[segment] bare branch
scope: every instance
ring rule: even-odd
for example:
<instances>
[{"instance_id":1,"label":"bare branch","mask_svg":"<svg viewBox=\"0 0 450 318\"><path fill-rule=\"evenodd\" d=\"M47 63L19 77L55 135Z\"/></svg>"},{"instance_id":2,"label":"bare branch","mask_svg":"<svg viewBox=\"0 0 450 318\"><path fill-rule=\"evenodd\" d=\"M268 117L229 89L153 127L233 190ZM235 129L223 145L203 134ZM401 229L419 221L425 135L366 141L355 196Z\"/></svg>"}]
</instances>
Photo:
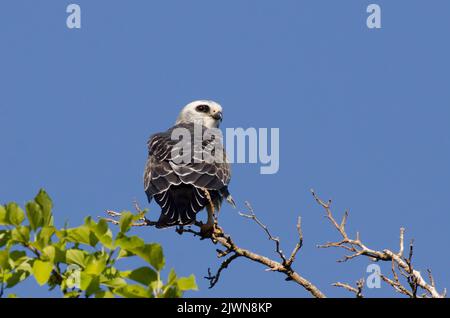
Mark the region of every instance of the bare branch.
<instances>
[{"instance_id":1,"label":"bare branch","mask_svg":"<svg viewBox=\"0 0 450 318\"><path fill-rule=\"evenodd\" d=\"M239 247L233 240L230 235L226 234L220 226L216 223L214 227L214 231L210 239L214 244L217 243L224 247L226 251L218 250L218 257L222 257L227 255L232 254L229 258L222 263L216 275L212 275L209 269L207 278L211 281L213 287L217 282L223 269L227 267L232 261L238 257L243 257L247 259L261 264L267 267L266 271L273 271L282 273L286 276L286 280L295 282L304 288L312 295L317 298L323 298L326 296L315 285L292 269L292 264L303 244L303 236L301 228L301 218L297 223L297 231L299 236L299 240L292 253L289 259L286 258L280 247L280 240L272 235L267 226L259 220L251 206L247 203L249 213L240 213L241 216L252 220L264 230L270 240L275 241L275 247L277 254L281 257L281 262L276 261L267 257L246 249Z\"/></svg>"},{"instance_id":2,"label":"bare branch","mask_svg":"<svg viewBox=\"0 0 450 318\"><path fill-rule=\"evenodd\" d=\"M332 284L333 286L343 288L355 294L356 298L364 298L362 292L364 285L365 280L362 278L356 282L356 288L351 286L348 284L339 282Z\"/></svg>"},{"instance_id":3,"label":"bare branch","mask_svg":"<svg viewBox=\"0 0 450 318\"><path fill-rule=\"evenodd\" d=\"M208 276L205 277L210 283L209 289L213 288L218 282L222 271L228 267L231 263L231 262L241 256L237 254L234 254L231 256L223 262L222 263L216 274L214 275L211 274L211 270L209 267L208 272Z\"/></svg>"},{"instance_id":4,"label":"bare branch","mask_svg":"<svg viewBox=\"0 0 450 318\"><path fill-rule=\"evenodd\" d=\"M245 204L249 210L250 214L245 214L239 211L239 215L243 217L248 218L252 220L256 223L264 230L267 235L269 239L275 242L276 250L282 260L283 264L287 264L287 260L280 246L280 241L278 237L274 237L270 232L267 226L260 221L257 217L252 207L249 202L245 202Z\"/></svg>"},{"instance_id":5,"label":"bare branch","mask_svg":"<svg viewBox=\"0 0 450 318\"><path fill-rule=\"evenodd\" d=\"M154 221L151 221L145 217L145 210L138 210L138 216L140 216L141 217L137 220L140 222L134 222L130 225L133 227L141 227L154 226L158 223ZM119 225L120 223L120 218L122 215L122 213L113 211L111 210L107 210L106 212L110 217L111 218L106 218L99 216L97 217L104 220L105 221L114 225ZM139 204L138 206L136 202L135 208L139 209Z\"/></svg>"},{"instance_id":6,"label":"bare branch","mask_svg":"<svg viewBox=\"0 0 450 318\"><path fill-rule=\"evenodd\" d=\"M291 255L285 264L289 267L292 265L295 260L295 258L301 248L302 248L303 244L303 234L301 226L301 217L298 217L297 226L297 233L298 231L299 240L292 252Z\"/></svg>"},{"instance_id":7,"label":"bare branch","mask_svg":"<svg viewBox=\"0 0 450 318\"><path fill-rule=\"evenodd\" d=\"M399 251L398 256L401 257L403 256L404 248L404 236L405 230L402 226L402 228L400 228L400 247Z\"/></svg>"},{"instance_id":8,"label":"bare branch","mask_svg":"<svg viewBox=\"0 0 450 318\"><path fill-rule=\"evenodd\" d=\"M392 265L392 278L381 275L382 280L398 292L409 297L415 298L420 288L425 292L424 297L443 298L446 294L446 290L442 294L437 291L434 278L429 270L428 274L429 284L424 280L419 271L415 270L412 262L413 254L413 240L410 245L408 257L404 257L404 241L405 229L400 227L399 248L397 254L389 249L377 250L368 247L362 241L358 231L355 238L351 238L346 231L349 213L345 211L340 222L336 221L331 209L331 200L324 201L311 189L314 200L325 210L325 216L339 233L340 240L319 245L320 248L340 248L349 252L339 261L344 262L364 255L374 261L390 261ZM223 229L218 225L217 217L214 213L214 206L207 190L204 190L210 204L214 219L213 225L210 233L206 236L201 222L197 222L193 225L200 227L200 232L181 226L176 229L177 233L182 234L186 233L198 236L202 239L210 239L213 244L220 244L224 249L216 249L218 258L228 257L221 264L216 273L212 276L211 269L208 269L208 274L205 278L209 280L210 288L214 287L218 282L223 271L236 259L242 257L265 266L267 271L279 272L286 276L286 280L295 282L304 288L313 296L319 298L325 297L318 287L295 271L292 267L298 253L303 245L303 237L301 220L299 216L297 223L298 240L288 259L281 249L280 239L272 234L268 227L258 218L250 204L245 202L249 212L245 213L239 211L239 215L255 222L275 245L275 251L281 260L277 261L249 250L242 248L236 244L230 235L225 233ZM344 283L338 282L332 285L351 291L359 298L363 297L364 279L356 281L356 287ZM138 212L140 217L132 226L153 226L157 224L145 218L145 213L135 201L135 208ZM107 222L118 224L121 214L113 211L106 211L111 218L105 218ZM400 281L398 273L400 273L402 280L407 281L409 288L405 287Z\"/></svg>"},{"instance_id":9,"label":"bare branch","mask_svg":"<svg viewBox=\"0 0 450 318\"><path fill-rule=\"evenodd\" d=\"M381 275L381 277L383 280L384 281L391 286L398 292L403 294L409 297L413 298L413 294L402 285L398 282L394 281L383 275Z\"/></svg>"},{"instance_id":10,"label":"bare branch","mask_svg":"<svg viewBox=\"0 0 450 318\"><path fill-rule=\"evenodd\" d=\"M345 231L345 226L348 216L347 211L344 215L343 220L340 225L336 222L330 207L331 201L325 202L319 198L313 190L311 190L313 196L317 203L324 208L327 217L340 234L343 240L336 242L329 242L318 247L324 248L335 247L344 249L353 253L344 257L343 262L361 256L366 256L375 261L389 261L393 262L393 268L394 280L382 275L381 278L397 291L410 297L417 297L418 288L423 289L431 297L436 298L440 298L444 297L444 293L439 293L435 286L434 280L430 279L431 283L427 283L422 277L419 271L415 270L412 263L413 251L413 241L411 241L409 248L409 254L407 258L403 257L404 245L404 238L405 228L400 228L400 248L398 254L386 249L380 251L372 249L363 244L358 233L356 239L351 239ZM410 288L410 291L400 283L394 264L398 267L400 274L406 278Z\"/></svg>"}]
</instances>

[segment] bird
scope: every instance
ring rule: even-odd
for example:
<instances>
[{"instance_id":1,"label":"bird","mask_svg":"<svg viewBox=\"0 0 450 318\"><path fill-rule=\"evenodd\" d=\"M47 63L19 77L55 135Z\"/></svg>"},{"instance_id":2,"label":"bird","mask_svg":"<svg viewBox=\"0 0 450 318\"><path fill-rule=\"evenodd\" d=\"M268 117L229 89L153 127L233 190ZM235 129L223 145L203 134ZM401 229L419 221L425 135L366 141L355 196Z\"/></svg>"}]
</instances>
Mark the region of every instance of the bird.
<instances>
[{"instance_id":1,"label":"bird","mask_svg":"<svg viewBox=\"0 0 450 318\"><path fill-rule=\"evenodd\" d=\"M199 225L203 233L211 233L214 227L215 211L219 211L224 199L236 208L235 203L228 189L231 178L231 168L226 156L222 141L214 135L200 140L199 149L192 146L198 138L194 129L201 128L200 138L208 130L218 129L223 119L223 110L220 104L211 100L198 100L189 103L182 109L177 118L174 126L165 131L154 134L148 139L148 157L144 172L144 189L150 204L153 198L162 210L159 219L155 224L155 228L165 228L176 226ZM179 139L173 138L173 133L180 129L185 130L190 138L186 138L191 142L188 151L180 151ZM197 213L206 208L207 212L207 224L197 221ZM208 160L208 154L213 156L217 153L223 155L223 160ZM189 159L180 162L180 156Z\"/></svg>"}]
</instances>

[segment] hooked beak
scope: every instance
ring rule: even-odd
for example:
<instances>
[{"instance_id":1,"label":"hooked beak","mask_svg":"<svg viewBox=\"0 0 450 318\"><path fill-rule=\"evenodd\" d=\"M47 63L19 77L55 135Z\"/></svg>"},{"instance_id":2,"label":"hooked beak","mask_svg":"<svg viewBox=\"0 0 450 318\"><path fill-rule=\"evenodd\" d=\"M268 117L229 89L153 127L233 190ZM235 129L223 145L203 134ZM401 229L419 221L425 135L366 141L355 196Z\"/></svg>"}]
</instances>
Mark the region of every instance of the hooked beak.
<instances>
[{"instance_id":1,"label":"hooked beak","mask_svg":"<svg viewBox=\"0 0 450 318\"><path fill-rule=\"evenodd\" d=\"M222 111L221 113L220 111L216 113L211 116L213 119L217 120L222 121L223 117Z\"/></svg>"}]
</instances>

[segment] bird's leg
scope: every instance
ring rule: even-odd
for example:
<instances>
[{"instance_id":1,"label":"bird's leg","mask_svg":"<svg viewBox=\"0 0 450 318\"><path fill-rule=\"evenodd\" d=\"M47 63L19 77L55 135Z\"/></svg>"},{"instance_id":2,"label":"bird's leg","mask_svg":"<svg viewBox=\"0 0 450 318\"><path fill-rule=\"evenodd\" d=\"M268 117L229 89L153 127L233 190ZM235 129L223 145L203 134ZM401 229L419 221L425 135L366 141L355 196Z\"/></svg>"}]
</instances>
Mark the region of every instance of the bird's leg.
<instances>
[{"instance_id":1,"label":"bird's leg","mask_svg":"<svg viewBox=\"0 0 450 318\"><path fill-rule=\"evenodd\" d=\"M212 237L215 227L217 224L217 220L215 216L215 209L209 192L207 189L203 189L204 192L207 199L208 199L209 203L206 207L207 213L207 223L205 224L201 223L200 226L202 236L206 238L207 237Z\"/></svg>"},{"instance_id":2,"label":"bird's leg","mask_svg":"<svg viewBox=\"0 0 450 318\"><path fill-rule=\"evenodd\" d=\"M181 235L185 232L184 227L183 225L179 225L181 226L177 226L175 230L176 232L177 233Z\"/></svg>"},{"instance_id":3,"label":"bird's leg","mask_svg":"<svg viewBox=\"0 0 450 318\"><path fill-rule=\"evenodd\" d=\"M184 234L185 233L190 233L194 235L195 236L199 236L203 239L204 238L201 233L193 230L190 227L186 228L184 226L180 225L181 226L177 226L175 231L180 235ZM200 227L202 223L197 221L193 224Z\"/></svg>"}]
</instances>

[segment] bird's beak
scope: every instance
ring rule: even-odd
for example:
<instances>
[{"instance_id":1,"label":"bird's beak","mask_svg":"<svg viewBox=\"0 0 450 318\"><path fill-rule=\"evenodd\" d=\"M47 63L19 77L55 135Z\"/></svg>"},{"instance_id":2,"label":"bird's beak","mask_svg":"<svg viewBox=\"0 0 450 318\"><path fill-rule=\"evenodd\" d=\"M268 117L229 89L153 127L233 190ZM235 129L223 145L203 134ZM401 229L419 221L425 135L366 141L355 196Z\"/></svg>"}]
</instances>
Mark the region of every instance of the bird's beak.
<instances>
[{"instance_id":1,"label":"bird's beak","mask_svg":"<svg viewBox=\"0 0 450 318\"><path fill-rule=\"evenodd\" d=\"M221 113L220 111L212 115L212 117L213 119L222 121L223 117L222 111Z\"/></svg>"}]
</instances>

